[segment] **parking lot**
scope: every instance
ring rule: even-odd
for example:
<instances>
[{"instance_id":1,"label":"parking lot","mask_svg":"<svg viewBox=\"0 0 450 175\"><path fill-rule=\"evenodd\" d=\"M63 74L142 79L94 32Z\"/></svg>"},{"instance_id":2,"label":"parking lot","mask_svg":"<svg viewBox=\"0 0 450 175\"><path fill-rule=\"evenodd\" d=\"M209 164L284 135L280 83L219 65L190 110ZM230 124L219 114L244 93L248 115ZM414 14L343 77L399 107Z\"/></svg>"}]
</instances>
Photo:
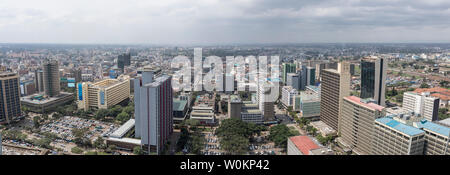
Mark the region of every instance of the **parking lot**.
<instances>
[{"instance_id":1,"label":"parking lot","mask_svg":"<svg viewBox=\"0 0 450 175\"><path fill-rule=\"evenodd\" d=\"M114 125L114 124L98 121L69 116L66 116L54 122L43 125L40 129L43 132L48 132L56 134L61 137L65 141L71 142L74 138L72 131L75 128L79 129L83 128L87 128L89 129L88 133L86 137L91 140L93 140L99 136L107 136L116 130L118 126Z\"/></svg>"}]
</instances>

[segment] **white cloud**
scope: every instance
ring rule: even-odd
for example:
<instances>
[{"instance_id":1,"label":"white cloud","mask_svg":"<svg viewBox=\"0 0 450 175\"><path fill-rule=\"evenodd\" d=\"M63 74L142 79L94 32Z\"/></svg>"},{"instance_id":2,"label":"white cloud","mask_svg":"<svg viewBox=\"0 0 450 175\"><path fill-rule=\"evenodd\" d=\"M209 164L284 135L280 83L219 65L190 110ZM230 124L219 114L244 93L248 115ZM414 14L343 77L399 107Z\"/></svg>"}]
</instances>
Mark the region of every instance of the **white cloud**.
<instances>
[{"instance_id":1,"label":"white cloud","mask_svg":"<svg viewBox=\"0 0 450 175\"><path fill-rule=\"evenodd\" d=\"M265 42L388 42L417 41L450 41L450 1L440 0L421 0L412 2L408 0L379 0L373 1L351 0L243 0L199 0L195 1L179 0L150 1L142 0L73 0L69 1L53 0L3 0L0 4L0 42L38 42L61 43L145 43L160 44L203 43L242 43Z\"/></svg>"}]
</instances>

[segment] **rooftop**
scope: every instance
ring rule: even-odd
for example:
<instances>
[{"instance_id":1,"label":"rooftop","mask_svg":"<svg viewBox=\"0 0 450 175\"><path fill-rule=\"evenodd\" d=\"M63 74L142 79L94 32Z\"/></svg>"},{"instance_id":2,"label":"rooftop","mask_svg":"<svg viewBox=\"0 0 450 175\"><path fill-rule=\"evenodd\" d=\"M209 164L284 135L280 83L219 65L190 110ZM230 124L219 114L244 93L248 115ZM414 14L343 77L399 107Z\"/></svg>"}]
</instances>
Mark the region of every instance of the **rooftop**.
<instances>
[{"instance_id":1,"label":"rooftop","mask_svg":"<svg viewBox=\"0 0 450 175\"><path fill-rule=\"evenodd\" d=\"M309 155L309 151L315 149L320 148L317 144L312 141L308 136L294 136L289 138L296 146L304 155Z\"/></svg>"},{"instance_id":2,"label":"rooftop","mask_svg":"<svg viewBox=\"0 0 450 175\"><path fill-rule=\"evenodd\" d=\"M74 94L66 92L61 91L59 95L54 97L47 97L41 94L34 94L27 96L22 97L19 99L23 102L31 103L36 104L46 104L46 103L54 101Z\"/></svg>"},{"instance_id":3,"label":"rooftop","mask_svg":"<svg viewBox=\"0 0 450 175\"><path fill-rule=\"evenodd\" d=\"M423 133L425 132L417 128L401 123L400 122L393 119L392 118L384 117L385 118L381 118L374 120L381 123L398 131L407 135L412 136L418 135Z\"/></svg>"},{"instance_id":4,"label":"rooftop","mask_svg":"<svg viewBox=\"0 0 450 175\"><path fill-rule=\"evenodd\" d=\"M373 110L377 110L380 111L384 109L384 107L371 102L367 103L361 102L361 98L354 96L350 96L348 97L344 97L344 99L347 99L357 104L359 104Z\"/></svg>"},{"instance_id":5,"label":"rooftop","mask_svg":"<svg viewBox=\"0 0 450 175\"><path fill-rule=\"evenodd\" d=\"M183 111L185 108L187 104L187 101L185 100L174 99L173 102L173 111Z\"/></svg>"},{"instance_id":6,"label":"rooftop","mask_svg":"<svg viewBox=\"0 0 450 175\"><path fill-rule=\"evenodd\" d=\"M112 133L110 136L116 138L121 138L129 131L135 126L135 120L133 119L128 120L125 124L124 124Z\"/></svg>"},{"instance_id":7,"label":"rooftop","mask_svg":"<svg viewBox=\"0 0 450 175\"><path fill-rule=\"evenodd\" d=\"M448 137L450 133L450 128L434 123L427 120L423 120L419 122L415 122L414 125L419 128L424 128L431 131L435 132Z\"/></svg>"}]
</instances>

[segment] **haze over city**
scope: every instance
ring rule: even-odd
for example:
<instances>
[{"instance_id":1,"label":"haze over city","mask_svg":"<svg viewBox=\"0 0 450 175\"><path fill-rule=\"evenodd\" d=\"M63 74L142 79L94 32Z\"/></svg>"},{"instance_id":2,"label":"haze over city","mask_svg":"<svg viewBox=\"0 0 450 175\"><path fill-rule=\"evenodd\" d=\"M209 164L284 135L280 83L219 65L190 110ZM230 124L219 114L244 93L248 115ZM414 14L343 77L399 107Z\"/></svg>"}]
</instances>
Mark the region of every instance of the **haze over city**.
<instances>
[{"instance_id":1,"label":"haze over city","mask_svg":"<svg viewBox=\"0 0 450 175\"><path fill-rule=\"evenodd\" d=\"M412 2L407 0L379 0L373 1L351 0L319 0L315 1L295 0L278 1L258 0L232 0L226 1L208 0L188 1L178 0L150 1L132 0L128 1L110 0L89 0L69 1L47 0L36 1L22 0L5 0L0 3L0 43L65 43L88 44L229 44L268 43L361 43L374 42L397 43L413 42L440 43L450 42L450 1L442 0L420 0Z\"/></svg>"}]
</instances>

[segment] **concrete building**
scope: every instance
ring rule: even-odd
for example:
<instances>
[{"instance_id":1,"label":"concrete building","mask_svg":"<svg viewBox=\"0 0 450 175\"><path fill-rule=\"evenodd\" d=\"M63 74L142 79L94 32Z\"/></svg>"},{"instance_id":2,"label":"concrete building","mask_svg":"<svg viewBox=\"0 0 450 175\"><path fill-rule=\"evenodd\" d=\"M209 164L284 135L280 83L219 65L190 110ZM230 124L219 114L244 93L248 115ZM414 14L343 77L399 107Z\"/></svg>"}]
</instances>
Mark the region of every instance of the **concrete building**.
<instances>
[{"instance_id":1,"label":"concrete building","mask_svg":"<svg viewBox=\"0 0 450 175\"><path fill-rule=\"evenodd\" d=\"M216 94L203 94L205 95L201 95L197 96L191 111L190 115L190 119L199 121L200 124L205 125L213 125L217 124L216 121L214 113L215 113L215 100Z\"/></svg>"},{"instance_id":2,"label":"concrete building","mask_svg":"<svg viewBox=\"0 0 450 175\"><path fill-rule=\"evenodd\" d=\"M430 121L436 121L438 118L439 103L439 99L435 97L429 96L429 93L424 93L420 94L413 92L405 92L403 96L403 108L406 110L419 114L426 119Z\"/></svg>"},{"instance_id":3,"label":"concrete building","mask_svg":"<svg viewBox=\"0 0 450 175\"><path fill-rule=\"evenodd\" d=\"M286 86L292 86L294 89L299 90L300 90L300 75L295 73L288 73L287 75L287 79Z\"/></svg>"},{"instance_id":4,"label":"concrete building","mask_svg":"<svg viewBox=\"0 0 450 175\"><path fill-rule=\"evenodd\" d=\"M130 80L129 76L125 75L121 75L116 79L105 79L101 81L94 83L88 82L78 83L77 87L78 97L78 108L81 109L88 110L89 108L106 109L122 102L130 97Z\"/></svg>"},{"instance_id":5,"label":"concrete building","mask_svg":"<svg viewBox=\"0 0 450 175\"><path fill-rule=\"evenodd\" d=\"M373 98L380 106L385 106L385 93L386 83L385 83L387 75L387 59L375 57L368 57L361 60L361 93L360 98L366 99L367 98Z\"/></svg>"},{"instance_id":6,"label":"concrete building","mask_svg":"<svg viewBox=\"0 0 450 175\"><path fill-rule=\"evenodd\" d=\"M43 82L44 92L47 96L51 97L59 95L60 91L60 80L59 65L58 61L54 60L47 60L43 62Z\"/></svg>"},{"instance_id":7,"label":"concrete building","mask_svg":"<svg viewBox=\"0 0 450 175\"><path fill-rule=\"evenodd\" d=\"M293 101L295 96L298 95L298 91L291 86L283 86L282 89L282 97L281 101L282 103L286 108L291 106L293 105Z\"/></svg>"},{"instance_id":8,"label":"concrete building","mask_svg":"<svg viewBox=\"0 0 450 175\"><path fill-rule=\"evenodd\" d=\"M133 99L135 103L135 114L134 112L135 117L135 121L136 125L135 126L135 130L141 130L141 124L140 117L137 117L141 115L140 112L142 111L140 105L136 105L136 102L140 102L141 94L141 90L142 86L153 82L154 77L156 72L161 69L156 70L149 68L141 68L143 69L138 69L138 76L133 79L134 86L133 84L134 90L134 99ZM136 139L141 137L141 133L136 131L135 135Z\"/></svg>"},{"instance_id":9,"label":"concrete building","mask_svg":"<svg viewBox=\"0 0 450 175\"><path fill-rule=\"evenodd\" d=\"M19 79L19 75L17 73L9 72L3 72L1 73L0 74L0 124L10 123L18 119L21 115L20 91Z\"/></svg>"},{"instance_id":10,"label":"concrete building","mask_svg":"<svg viewBox=\"0 0 450 175\"><path fill-rule=\"evenodd\" d=\"M350 87L350 80L349 65L347 62L339 63L337 70L331 69L324 69L322 72L321 95L320 120L321 120L328 125L339 132L340 132L339 121L340 111L343 98L350 95L349 91Z\"/></svg>"},{"instance_id":11,"label":"concrete building","mask_svg":"<svg viewBox=\"0 0 450 175\"><path fill-rule=\"evenodd\" d=\"M372 148L372 136L375 118L376 119L380 118L384 116L383 111L384 107L377 105L374 100L366 99L361 99L355 96L349 96L344 98L342 105L341 118L341 129L340 131L342 139L341 140L343 145L347 145L350 150L351 148L353 152L359 155L367 155L371 154Z\"/></svg>"},{"instance_id":12,"label":"concrete building","mask_svg":"<svg viewBox=\"0 0 450 175\"><path fill-rule=\"evenodd\" d=\"M256 97L259 108L260 112L261 111L265 121L269 120L273 120L275 116L274 105L274 101L271 101L269 98L270 95L272 90L274 90L274 88L272 88L272 84L269 82L263 82L259 84L258 91Z\"/></svg>"},{"instance_id":13,"label":"concrete building","mask_svg":"<svg viewBox=\"0 0 450 175\"><path fill-rule=\"evenodd\" d=\"M146 147L148 152L155 152L160 155L164 147L173 131L173 94L171 82L171 77L167 75L163 75L153 80L153 82L145 84L140 87L140 95L139 102L135 101L135 107L139 106L140 111L138 117L136 114L134 118L139 118L140 122L135 124L140 125L139 129L134 132L140 132L141 140L141 144Z\"/></svg>"},{"instance_id":14,"label":"concrete building","mask_svg":"<svg viewBox=\"0 0 450 175\"><path fill-rule=\"evenodd\" d=\"M136 102L140 102L141 94L140 95L142 86L153 82L154 74L155 73L153 70L149 69L142 69L138 70L138 75L137 77L133 79L134 96L135 108L135 114L134 112L135 118L135 122L136 124L134 129L140 131L141 129L141 124L140 117L141 107L140 105L136 105ZM136 138L140 138L141 137L141 133L140 132L136 132L135 135Z\"/></svg>"},{"instance_id":15,"label":"concrete building","mask_svg":"<svg viewBox=\"0 0 450 175\"><path fill-rule=\"evenodd\" d=\"M187 111L188 111L187 102L186 100L174 99L173 102L173 119L176 124L180 123L186 119Z\"/></svg>"},{"instance_id":16,"label":"concrete building","mask_svg":"<svg viewBox=\"0 0 450 175\"><path fill-rule=\"evenodd\" d=\"M22 97L20 99L21 104L25 107L30 111L37 113L44 113L48 112L53 111L59 106L61 106L70 103L74 100L74 94L72 93L64 92L60 92L58 96L49 97L41 94L34 94Z\"/></svg>"},{"instance_id":17,"label":"concrete building","mask_svg":"<svg viewBox=\"0 0 450 175\"><path fill-rule=\"evenodd\" d=\"M255 104L250 101L242 101L238 95L230 95L229 99L228 100L228 112L229 118L236 118L241 120L247 122L258 124L263 124L264 120L261 110L259 110L258 105L259 104Z\"/></svg>"},{"instance_id":18,"label":"concrete building","mask_svg":"<svg viewBox=\"0 0 450 175\"><path fill-rule=\"evenodd\" d=\"M425 132L425 143L423 153L426 155L450 155L450 128L425 120L420 120L422 121L415 122L414 121L413 126L422 130Z\"/></svg>"},{"instance_id":19,"label":"concrete building","mask_svg":"<svg viewBox=\"0 0 450 175\"><path fill-rule=\"evenodd\" d=\"M45 91L44 90L43 75L43 71L41 70L36 70L35 72L35 76L34 80L36 91L41 92Z\"/></svg>"},{"instance_id":20,"label":"concrete building","mask_svg":"<svg viewBox=\"0 0 450 175\"><path fill-rule=\"evenodd\" d=\"M238 95L230 95L228 102L228 118L241 118L241 115L243 103L241 99L240 99Z\"/></svg>"},{"instance_id":21,"label":"concrete building","mask_svg":"<svg viewBox=\"0 0 450 175\"><path fill-rule=\"evenodd\" d=\"M300 88L301 90L305 90L306 88L306 86L315 85L316 78L315 77L315 69L316 68L303 65L301 71L301 81Z\"/></svg>"},{"instance_id":22,"label":"concrete building","mask_svg":"<svg viewBox=\"0 0 450 175\"><path fill-rule=\"evenodd\" d=\"M425 132L417 128L407 125L388 117L384 117L375 120L372 145L372 154L377 155L422 155L424 147L425 139Z\"/></svg>"},{"instance_id":23,"label":"concrete building","mask_svg":"<svg viewBox=\"0 0 450 175\"><path fill-rule=\"evenodd\" d=\"M315 120L319 119L320 115L320 109L321 103L319 95L315 93L311 93L310 91L300 92L300 108L301 116L303 117L311 120Z\"/></svg>"}]
</instances>

